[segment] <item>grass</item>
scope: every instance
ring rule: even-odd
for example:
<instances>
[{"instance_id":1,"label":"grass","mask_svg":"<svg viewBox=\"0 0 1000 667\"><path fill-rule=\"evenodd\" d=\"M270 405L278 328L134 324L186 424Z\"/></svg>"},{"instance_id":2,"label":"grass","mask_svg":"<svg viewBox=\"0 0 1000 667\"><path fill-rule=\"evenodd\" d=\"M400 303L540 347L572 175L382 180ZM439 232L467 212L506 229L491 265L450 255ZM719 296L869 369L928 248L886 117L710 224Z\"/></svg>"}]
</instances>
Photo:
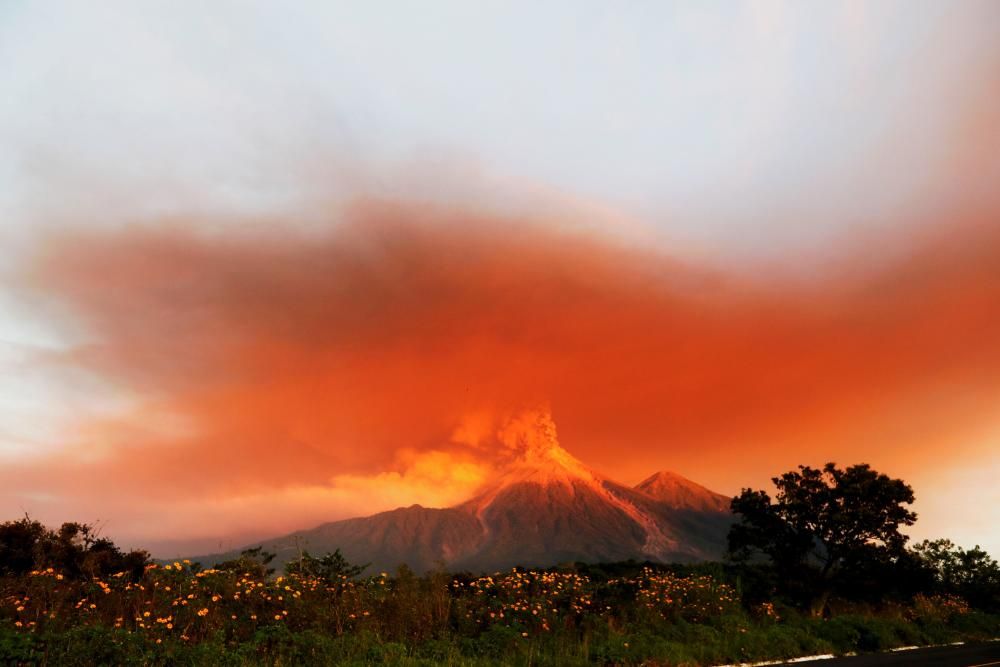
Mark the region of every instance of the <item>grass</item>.
<instances>
[{"instance_id":1,"label":"grass","mask_svg":"<svg viewBox=\"0 0 1000 667\"><path fill-rule=\"evenodd\" d=\"M570 665L603 664L700 665L794 657L806 654L880 650L908 645L991 638L1000 635L1000 616L976 612L955 598L918 596L912 603L868 607L841 605L839 613L825 620L806 617L795 610L771 603L745 608L734 589L715 576L646 568L624 576L600 576L572 571L514 571L479 577L433 573L419 578L407 570L357 579L302 576L268 577L261 572L205 570L181 563L150 567L135 581L125 575L74 581L50 569L0 580L0 664L246 665L375 664L408 665Z\"/></svg>"}]
</instances>

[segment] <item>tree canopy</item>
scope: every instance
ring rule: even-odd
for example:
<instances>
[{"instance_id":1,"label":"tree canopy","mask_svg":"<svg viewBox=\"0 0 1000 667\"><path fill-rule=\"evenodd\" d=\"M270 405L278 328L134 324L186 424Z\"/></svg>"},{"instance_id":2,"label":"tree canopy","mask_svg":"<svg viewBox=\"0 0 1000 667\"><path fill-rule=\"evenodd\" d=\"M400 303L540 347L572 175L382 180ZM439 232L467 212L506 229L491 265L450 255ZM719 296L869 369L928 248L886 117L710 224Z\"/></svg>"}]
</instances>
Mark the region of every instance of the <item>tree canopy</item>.
<instances>
[{"instance_id":1,"label":"tree canopy","mask_svg":"<svg viewBox=\"0 0 1000 667\"><path fill-rule=\"evenodd\" d=\"M913 489L903 481L877 472L865 463L842 469L829 462L821 470L805 466L772 479L777 492L774 500L766 491L745 489L730 504L738 519L728 536L730 558L738 562L767 560L784 575L795 577L809 589L813 613L822 613L835 583L847 573L907 557L906 547L907 537L899 529L914 523L917 516L906 507L914 502Z\"/></svg>"},{"instance_id":2,"label":"tree canopy","mask_svg":"<svg viewBox=\"0 0 1000 667\"><path fill-rule=\"evenodd\" d=\"M346 560L339 548L332 552L320 557L313 556L307 551L303 552L298 560L291 561L285 565L285 573L290 574L296 574L321 578L329 584L337 584L359 576L370 564L355 565Z\"/></svg>"},{"instance_id":3,"label":"tree canopy","mask_svg":"<svg viewBox=\"0 0 1000 667\"><path fill-rule=\"evenodd\" d=\"M69 577L92 577L124 572L135 578L140 577L149 559L149 553L139 550L124 552L110 540L100 536L95 527L89 524L72 522L62 524L58 530L49 529L39 522L27 516L21 519L0 523L0 575L21 575L33 570L52 568Z\"/></svg>"},{"instance_id":4,"label":"tree canopy","mask_svg":"<svg viewBox=\"0 0 1000 667\"><path fill-rule=\"evenodd\" d=\"M962 549L946 538L936 540L925 540L913 547L912 552L929 571L937 591L959 596L976 607L991 610L1000 610L1000 564L987 553L978 546L971 549Z\"/></svg>"}]
</instances>

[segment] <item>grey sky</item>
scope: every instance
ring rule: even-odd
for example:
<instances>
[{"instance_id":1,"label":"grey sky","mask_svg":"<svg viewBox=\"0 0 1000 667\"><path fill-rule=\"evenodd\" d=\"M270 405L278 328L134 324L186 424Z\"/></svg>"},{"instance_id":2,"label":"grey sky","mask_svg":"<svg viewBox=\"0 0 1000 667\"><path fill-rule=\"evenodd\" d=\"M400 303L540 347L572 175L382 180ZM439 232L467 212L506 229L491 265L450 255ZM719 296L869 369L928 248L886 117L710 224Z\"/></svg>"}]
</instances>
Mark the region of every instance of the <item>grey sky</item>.
<instances>
[{"instance_id":1,"label":"grey sky","mask_svg":"<svg viewBox=\"0 0 1000 667\"><path fill-rule=\"evenodd\" d=\"M846 226L873 224L898 208L925 200L959 103L983 60L995 51L997 7L987 2L860 2L516 3L472 2L278 3L24 3L6 3L0 13L0 207L6 227L57 221L87 224L199 209L240 215L285 210L306 201L369 190L406 193L406 172L439 173L441 181L475 191L474 178L514 179L512 191L524 183L607 205L661 228L669 237L736 254L773 251L775 234L780 248L839 236ZM817 194L838 206L816 206Z\"/></svg>"}]
</instances>

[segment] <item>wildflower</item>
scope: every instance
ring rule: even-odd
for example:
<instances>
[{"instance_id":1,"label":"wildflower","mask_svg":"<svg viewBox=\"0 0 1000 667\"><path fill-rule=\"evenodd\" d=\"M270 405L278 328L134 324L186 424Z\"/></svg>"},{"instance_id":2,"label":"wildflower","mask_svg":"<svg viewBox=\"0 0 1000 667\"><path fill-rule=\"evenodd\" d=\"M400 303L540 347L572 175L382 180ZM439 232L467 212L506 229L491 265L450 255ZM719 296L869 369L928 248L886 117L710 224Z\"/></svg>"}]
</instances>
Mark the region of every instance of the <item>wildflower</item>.
<instances>
[{"instance_id":1,"label":"wildflower","mask_svg":"<svg viewBox=\"0 0 1000 667\"><path fill-rule=\"evenodd\" d=\"M206 616L209 612L209 610L207 607L199 610L197 613L198 616L202 617Z\"/></svg>"}]
</instances>

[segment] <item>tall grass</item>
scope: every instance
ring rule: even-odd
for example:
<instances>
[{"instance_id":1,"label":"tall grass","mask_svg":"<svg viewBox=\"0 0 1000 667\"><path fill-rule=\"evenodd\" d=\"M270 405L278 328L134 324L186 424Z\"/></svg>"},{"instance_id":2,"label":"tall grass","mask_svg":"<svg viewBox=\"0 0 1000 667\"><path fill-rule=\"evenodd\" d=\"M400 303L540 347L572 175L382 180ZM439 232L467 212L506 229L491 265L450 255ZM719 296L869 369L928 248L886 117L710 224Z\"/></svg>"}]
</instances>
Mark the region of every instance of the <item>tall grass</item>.
<instances>
[{"instance_id":1,"label":"tall grass","mask_svg":"<svg viewBox=\"0 0 1000 667\"><path fill-rule=\"evenodd\" d=\"M1000 635L1000 618L972 611L957 598L920 596L913 604L868 608L846 608L829 620L812 619L773 602L744 608L735 590L716 576L645 568L623 576L600 576L579 571L510 571L486 576L452 575L441 572L418 577L407 569L360 578L290 575L274 578L257 571L201 570L185 562L149 567L136 579L124 573L103 578L73 579L51 569L0 579L0 664L285 665L318 664L514 664L523 665L630 664L696 665L791 657L812 653L859 651Z\"/></svg>"}]
</instances>

